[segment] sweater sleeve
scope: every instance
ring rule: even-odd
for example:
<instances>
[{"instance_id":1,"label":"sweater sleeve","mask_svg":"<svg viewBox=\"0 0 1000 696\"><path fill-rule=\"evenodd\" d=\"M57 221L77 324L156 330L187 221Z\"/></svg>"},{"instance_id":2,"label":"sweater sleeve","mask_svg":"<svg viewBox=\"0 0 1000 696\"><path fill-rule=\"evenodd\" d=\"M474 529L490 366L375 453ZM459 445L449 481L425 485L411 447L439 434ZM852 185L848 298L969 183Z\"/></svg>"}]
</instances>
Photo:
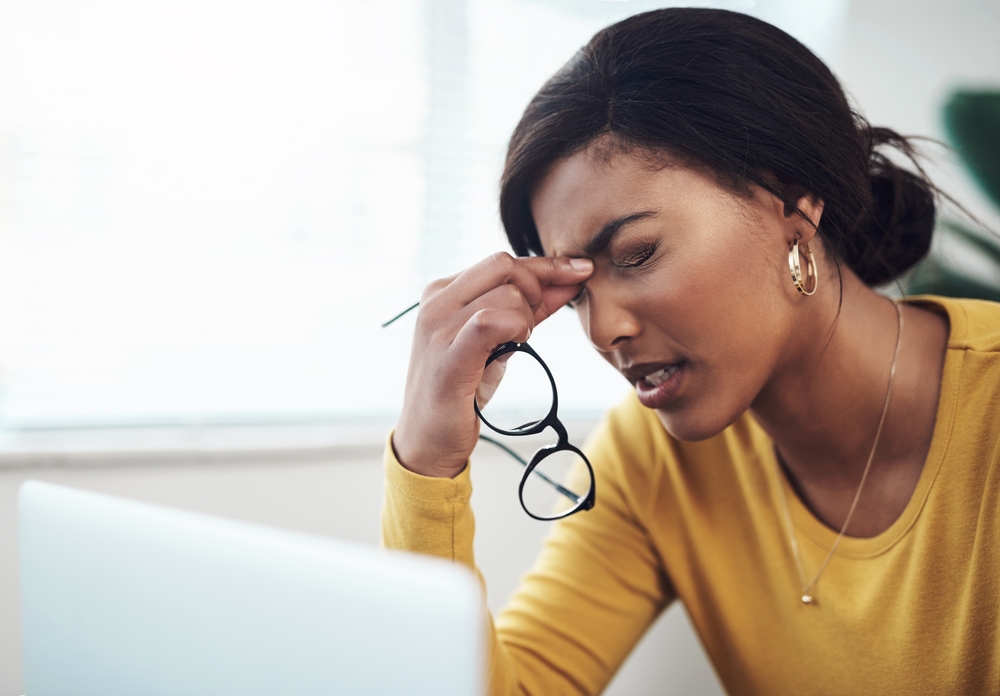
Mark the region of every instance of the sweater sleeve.
<instances>
[{"instance_id":1,"label":"sweater sleeve","mask_svg":"<svg viewBox=\"0 0 1000 696\"><path fill-rule=\"evenodd\" d=\"M385 449L384 463L386 476L382 518L382 543L387 548L405 550L457 561L476 569L473 553L474 520L470 503L472 488L468 464L454 479L421 476L406 469L397 461L392 447L391 433Z\"/></svg>"},{"instance_id":2,"label":"sweater sleeve","mask_svg":"<svg viewBox=\"0 0 1000 696\"><path fill-rule=\"evenodd\" d=\"M522 694L600 694L649 625L674 598L673 590L636 512L636 503L618 478L621 460L605 424L591 439L585 450L596 472L596 507L553 524L537 563L525 577L511 601L490 625L489 693L494 696ZM453 559L475 568L473 553L474 520L469 502L471 487L468 467L454 479L434 479L420 476L402 468L387 445L385 459L387 479L382 519L385 546Z\"/></svg>"}]
</instances>

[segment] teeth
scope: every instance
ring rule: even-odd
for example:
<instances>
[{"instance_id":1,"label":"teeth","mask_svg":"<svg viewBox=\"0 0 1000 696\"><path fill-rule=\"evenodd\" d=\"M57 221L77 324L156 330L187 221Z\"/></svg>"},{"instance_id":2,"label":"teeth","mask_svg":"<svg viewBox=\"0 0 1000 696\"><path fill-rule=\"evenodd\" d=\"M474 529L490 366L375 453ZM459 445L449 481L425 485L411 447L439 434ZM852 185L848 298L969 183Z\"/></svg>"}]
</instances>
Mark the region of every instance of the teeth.
<instances>
[{"instance_id":1,"label":"teeth","mask_svg":"<svg viewBox=\"0 0 1000 696\"><path fill-rule=\"evenodd\" d=\"M668 379L679 369L679 365L672 365L644 377L645 381L655 387L660 385Z\"/></svg>"}]
</instances>

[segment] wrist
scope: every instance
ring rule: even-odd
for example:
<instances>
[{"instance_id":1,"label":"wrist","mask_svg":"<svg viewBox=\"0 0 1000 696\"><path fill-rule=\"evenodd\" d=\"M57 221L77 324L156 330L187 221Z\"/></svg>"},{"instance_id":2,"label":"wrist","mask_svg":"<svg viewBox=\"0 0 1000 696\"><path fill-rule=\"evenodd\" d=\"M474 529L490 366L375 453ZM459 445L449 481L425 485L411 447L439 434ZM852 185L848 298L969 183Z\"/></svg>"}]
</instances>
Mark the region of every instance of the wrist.
<instances>
[{"instance_id":1,"label":"wrist","mask_svg":"<svg viewBox=\"0 0 1000 696\"><path fill-rule=\"evenodd\" d=\"M404 468L418 475L436 478L455 478L466 468L468 458L447 462L445 457L436 456L425 448L415 447L409 447L409 441L399 437L399 427L390 436L390 445L397 462Z\"/></svg>"}]
</instances>

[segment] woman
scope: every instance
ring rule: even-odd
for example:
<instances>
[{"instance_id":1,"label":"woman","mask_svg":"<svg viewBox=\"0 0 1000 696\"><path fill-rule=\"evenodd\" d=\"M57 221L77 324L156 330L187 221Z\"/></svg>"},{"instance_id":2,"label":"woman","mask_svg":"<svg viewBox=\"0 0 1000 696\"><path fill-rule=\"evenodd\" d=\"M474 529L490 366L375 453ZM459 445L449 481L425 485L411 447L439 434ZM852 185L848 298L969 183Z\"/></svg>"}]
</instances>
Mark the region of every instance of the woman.
<instances>
[{"instance_id":1,"label":"woman","mask_svg":"<svg viewBox=\"0 0 1000 696\"><path fill-rule=\"evenodd\" d=\"M635 386L635 395L609 413L585 449L596 473L597 505L557 523L540 558L492 629L491 694L599 693L647 627L672 600L682 600L726 689L735 694L1000 692L1000 418L1000 305L927 297L896 304L871 288L894 280L927 253L934 224L933 186L923 176L893 165L880 148L892 145L911 155L908 141L852 112L834 76L814 55L784 32L747 16L722 11L670 9L635 16L602 31L533 98L512 138L502 182L500 213L517 258L500 254L428 287L422 299L401 416L386 454L388 479L383 522L385 544L474 564L468 459L480 432L473 399L491 392L500 376L483 364L500 343L527 340L533 327L567 302L574 306L592 346Z\"/></svg>"}]
</instances>

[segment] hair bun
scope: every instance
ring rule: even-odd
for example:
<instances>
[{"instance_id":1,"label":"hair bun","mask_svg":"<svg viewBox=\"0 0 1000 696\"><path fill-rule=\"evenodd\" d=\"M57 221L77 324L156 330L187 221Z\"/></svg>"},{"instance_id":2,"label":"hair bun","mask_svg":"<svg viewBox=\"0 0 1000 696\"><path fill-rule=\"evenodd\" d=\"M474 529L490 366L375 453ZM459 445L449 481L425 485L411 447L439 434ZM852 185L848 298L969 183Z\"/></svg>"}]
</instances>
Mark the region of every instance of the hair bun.
<instances>
[{"instance_id":1,"label":"hair bun","mask_svg":"<svg viewBox=\"0 0 1000 696\"><path fill-rule=\"evenodd\" d=\"M872 199L871 206L856 227L855 236L864 237L847 246L845 261L868 286L877 286L892 280L918 263L929 251L935 226L935 196L926 179L896 165L882 155L873 151L870 180Z\"/></svg>"}]
</instances>

